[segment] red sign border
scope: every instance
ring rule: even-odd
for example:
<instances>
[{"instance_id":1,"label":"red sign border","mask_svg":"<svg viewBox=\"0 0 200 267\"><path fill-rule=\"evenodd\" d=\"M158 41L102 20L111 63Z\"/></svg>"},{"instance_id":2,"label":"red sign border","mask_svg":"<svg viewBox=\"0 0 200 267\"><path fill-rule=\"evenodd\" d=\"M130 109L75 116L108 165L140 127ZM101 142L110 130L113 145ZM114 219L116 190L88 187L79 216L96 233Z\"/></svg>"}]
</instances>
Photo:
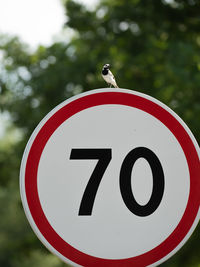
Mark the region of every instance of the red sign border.
<instances>
[{"instance_id":1,"label":"red sign border","mask_svg":"<svg viewBox=\"0 0 200 267\"><path fill-rule=\"evenodd\" d=\"M107 266L133 266L142 267L150 265L164 258L176 248L189 232L197 216L199 210L200 198L199 190L200 186L200 163L197 151L190 136L183 126L169 111L158 104L140 95L134 94L134 92L128 93L125 89L124 92L120 91L90 92L92 94L84 95L69 102L54 113L44 124L36 135L28 153L25 169L25 193L30 214L41 234L52 247L67 259L77 264L84 266L98 266L96 267ZM101 105L108 105L106 104L124 105L142 110L150 114L159 120L171 131L178 141L181 146L186 158L190 175L190 191L187 205L183 216L178 225L168 238L164 240L161 244L146 253L133 257L125 259L105 259L92 256L84 253L78 250L67 243L57 234L48 221L43 211L38 194L37 183L37 171L41 155L46 144L53 133L62 123L77 113L85 109Z\"/></svg>"}]
</instances>

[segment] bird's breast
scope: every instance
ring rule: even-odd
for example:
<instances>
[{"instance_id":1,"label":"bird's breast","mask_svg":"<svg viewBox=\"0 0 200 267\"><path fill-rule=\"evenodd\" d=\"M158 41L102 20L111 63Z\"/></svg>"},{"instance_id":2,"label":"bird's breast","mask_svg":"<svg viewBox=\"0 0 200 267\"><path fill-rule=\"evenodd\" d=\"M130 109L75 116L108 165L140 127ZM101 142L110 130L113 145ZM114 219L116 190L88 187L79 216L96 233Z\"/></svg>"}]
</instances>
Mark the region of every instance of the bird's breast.
<instances>
[{"instance_id":1,"label":"bird's breast","mask_svg":"<svg viewBox=\"0 0 200 267\"><path fill-rule=\"evenodd\" d=\"M108 73L108 69L103 69L102 71L102 75L107 75Z\"/></svg>"}]
</instances>

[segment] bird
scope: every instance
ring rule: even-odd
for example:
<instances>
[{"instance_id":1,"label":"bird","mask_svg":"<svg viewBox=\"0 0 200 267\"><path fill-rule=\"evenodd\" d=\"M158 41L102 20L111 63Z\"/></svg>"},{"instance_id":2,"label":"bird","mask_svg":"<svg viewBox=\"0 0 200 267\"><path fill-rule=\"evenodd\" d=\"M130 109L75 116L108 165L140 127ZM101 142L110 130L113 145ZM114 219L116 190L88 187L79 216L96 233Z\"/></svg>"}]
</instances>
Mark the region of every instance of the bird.
<instances>
[{"instance_id":1,"label":"bird","mask_svg":"<svg viewBox=\"0 0 200 267\"><path fill-rule=\"evenodd\" d=\"M101 72L103 79L111 86L109 87L114 86L116 88L118 88L118 86L115 79L114 75L112 73L109 68L110 68L110 64L105 64L102 69L102 74Z\"/></svg>"}]
</instances>

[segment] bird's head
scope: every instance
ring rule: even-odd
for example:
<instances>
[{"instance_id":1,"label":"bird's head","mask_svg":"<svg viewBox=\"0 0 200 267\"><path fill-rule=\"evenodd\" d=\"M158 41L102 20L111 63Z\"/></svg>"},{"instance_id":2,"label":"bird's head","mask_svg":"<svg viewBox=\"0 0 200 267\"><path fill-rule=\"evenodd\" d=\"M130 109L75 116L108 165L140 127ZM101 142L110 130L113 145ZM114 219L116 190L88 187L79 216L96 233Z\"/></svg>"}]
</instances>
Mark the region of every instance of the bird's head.
<instances>
[{"instance_id":1,"label":"bird's head","mask_svg":"<svg viewBox=\"0 0 200 267\"><path fill-rule=\"evenodd\" d=\"M106 64L102 67L105 69L109 69L110 68L110 64Z\"/></svg>"}]
</instances>

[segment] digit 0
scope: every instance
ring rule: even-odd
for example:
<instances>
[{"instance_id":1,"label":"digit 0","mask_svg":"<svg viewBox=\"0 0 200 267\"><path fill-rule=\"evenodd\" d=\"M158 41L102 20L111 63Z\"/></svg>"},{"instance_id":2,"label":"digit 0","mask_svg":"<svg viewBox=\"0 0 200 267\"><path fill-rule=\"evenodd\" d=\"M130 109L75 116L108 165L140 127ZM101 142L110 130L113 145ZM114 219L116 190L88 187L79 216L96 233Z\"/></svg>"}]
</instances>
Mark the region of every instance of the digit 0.
<instances>
[{"instance_id":1,"label":"digit 0","mask_svg":"<svg viewBox=\"0 0 200 267\"><path fill-rule=\"evenodd\" d=\"M147 148L143 147L137 147L129 152L125 158L122 164L120 172L120 189L123 200L125 204L130 211L136 215L141 216L147 216L153 213L159 206L163 196L164 190L164 174L162 166L158 158L153 151ZM139 158L143 158L147 160L151 168L152 173L153 177L153 188L152 193L150 199L146 205L139 205L135 199L132 192L131 183L131 175L132 169L135 163Z\"/></svg>"}]
</instances>

